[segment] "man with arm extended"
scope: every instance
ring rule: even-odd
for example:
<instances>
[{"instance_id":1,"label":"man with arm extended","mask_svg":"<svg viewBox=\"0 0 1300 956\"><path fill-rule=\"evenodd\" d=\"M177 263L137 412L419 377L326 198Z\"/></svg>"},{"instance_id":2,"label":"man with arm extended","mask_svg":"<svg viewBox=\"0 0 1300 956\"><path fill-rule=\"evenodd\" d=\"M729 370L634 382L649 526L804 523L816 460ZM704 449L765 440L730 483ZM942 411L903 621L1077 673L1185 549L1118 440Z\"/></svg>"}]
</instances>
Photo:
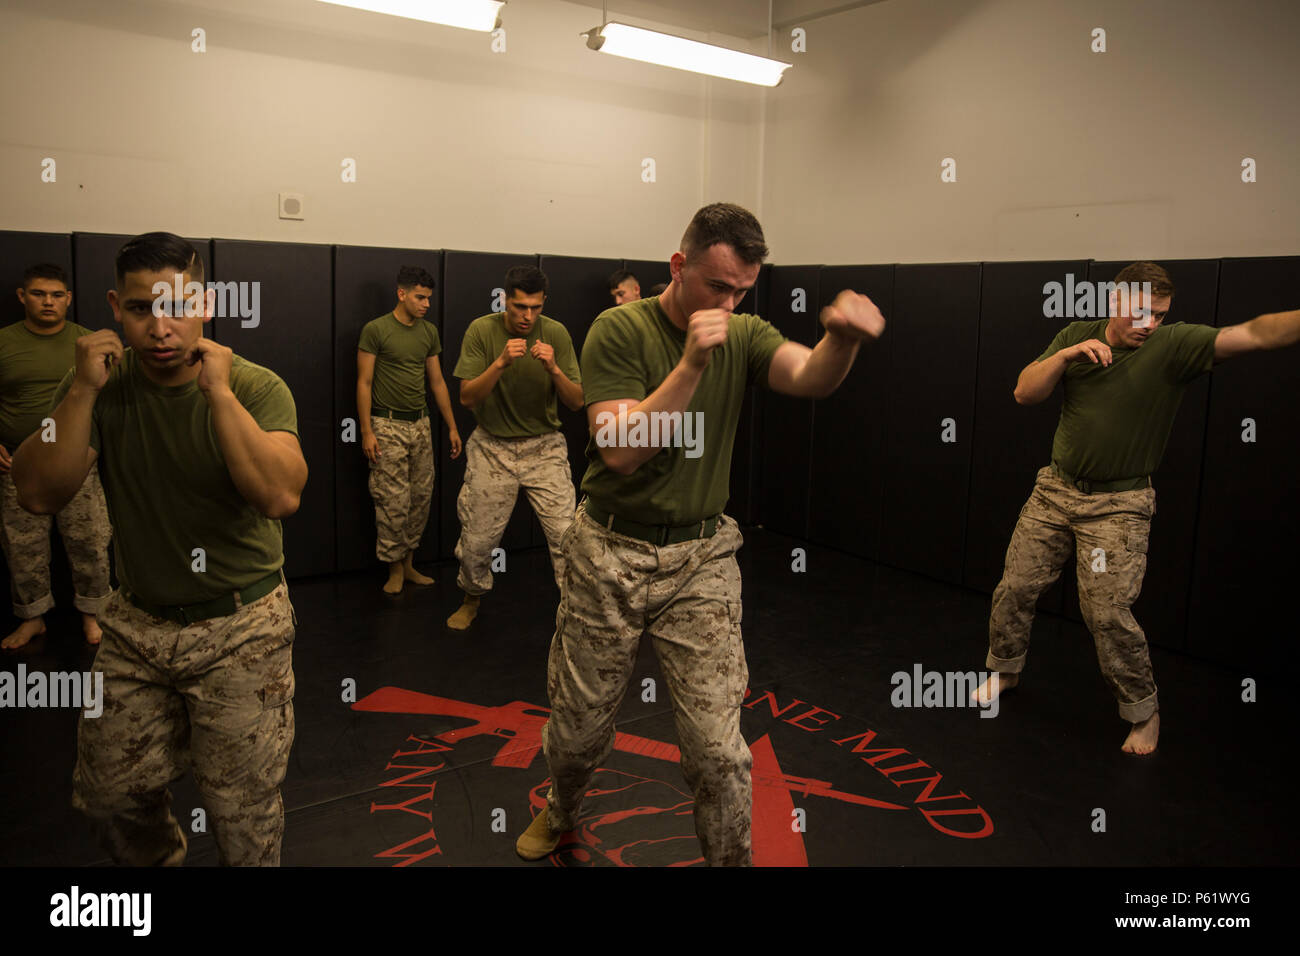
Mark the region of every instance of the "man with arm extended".
<instances>
[{"instance_id":1,"label":"man with arm extended","mask_svg":"<svg viewBox=\"0 0 1300 956\"><path fill-rule=\"evenodd\" d=\"M1037 598L1058 577L1074 549L1081 611L1096 644L1101 671L1118 702L1120 716L1132 725L1121 749L1127 753L1146 754L1156 750L1159 732L1158 701L1145 634L1131 613L1145 575L1150 522L1156 508L1151 478L1163 455L1186 385L1218 363L1246 352L1284 347L1300 341L1300 311L1263 315L1245 323L1219 329L1199 324L1164 323L1175 291L1166 270L1151 262L1137 262L1120 270L1110 294L1110 319L1074 322L1062 329L1039 358L1021 371L1014 394L1020 404L1035 404L1049 397L1059 381L1064 383L1064 402L1052 449L1052 463L1038 471L1034 489L1017 522L1007 551L1004 574L993 596L986 666L994 672L971 698L986 703L1017 684L1025 662ZM1105 571L1092 570L1097 548L1105 554Z\"/></svg>"},{"instance_id":2,"label":"man with arm extended","mask_svg":"<svg viewBox=\"0 0 1300 956\"><path fill-rule=\"evenodd\" d=\"M203 292L203 262L187 241L168 233L151 233L130 239L116 254L116 288L107 295L127 347L110 328L78 338L74 366L52 398L53 440L31 435L14 456L13 477L22 505L35 513L57 513L98 463L113 524L119 588L99 611L103 637L93 668L103 674L102 715L80 717L72 803L88 815L103 846L118 864L180 865L188 844L170 808L169 784L192 766L223 865L278 865L284 824L280 791L294 734L292 648L296 624L284 579L281 519L296 512L307 476L291 393L279 376L201 335L213 303Z\"/></svg>"},{"instance_id":3,"label":"man with arm extended","mask_svg":"<svg viewBox=\"0 0 1300 956\"><path fill-rule=\"evenodd\" d=\"M392 595L401 592L405 580L422 585L433 584L433 579L416 571L412 562L427 523L435 475L431 431L425 399L426 377L449 433L452 459L459 456L462 446L438 359L442 347L436 326L423 319L430 306L435 280L424 268L401 267L397 279L398 302L393 311L366 324L361 333L357 355L357 404L363 451L370 463L369 487L375 504L378 559L388 564L389 576L382 590Z\"/></svg>"},{"instance_id":4,"label":"man with arm extended","mask_svg":"<svg viewBox=\"0 0 1300 956\"><path fill-rule=\"evenodd\" d=\"M541 314L548 287L547 276L534 266L516 266L508 270L504 279L505 311L476 318L467 329L454 373L461 380L460 401L474 412L478 424L468 440L466 471L456 505L462 528L454 553L461 565L457 582L465 596L461 606L446 622L457 631L468 628L477 614L481 596L492 588L491 554L500 541L522 486L545 532L557 585L563 586L563 561L559 542L573 519L575 496L567 446L557 413L557 398L573 411L583 408L584 398L577 358L565 325Z\"/></svg>"},{"instance_id":5,"label":"man with arm extended","mask_svg":"<svg viewBox=\"0 0 1300 956\"><path fill-rule=\"evenodd\" d=\"M21 648L45 629L43 614L54 606L50 583L50 515L34 515L21 508L10 473L13 452L27 436L42 429L54 391L74 362L76 339L92 333L66 318L72 297L63 268L45 263L26 269L18 295L26 312L24 320L0 330L0 540L9 567L14 614L23 622L0 644L5 650ZM111 591L107 550L112 531L97 470L92 468L76 493L56 517L73 576L75 606L81 613L86 641L98 645L101 634L95 615Z\"/></svg>"},{"instance_id":6,"label":"man with arm extended","mask_svg":"<svg viewBox=\"0 0 1300 956\"><path fill-rule=\"evenodd\" d=\"M740 710L748 678L741 635L741 581L735 554L743 542L735 522L724 514L733 442L745 391L753 383L796 397L825 398L845 379L863 340L880 336L885 320L867 297L845 290L820 315L827 332L813 350L788 340L759 316L731 312L755 283L767 250L760 224L746 209L720 202L697 211L670 262L672 281L661 296L614 307L595 319L584 345L582 363L591 432L583 501L563 543L566 575L547 667L552 713L541 734L553 784L544 807L516 844L525 859L543 858L575 824L592 773L610 754L614 740L614 717L627 688L643 632L651 634L673 702L683 772L695 795L695 827L710 865L750 864L751 756L740 731Z\"/></svg>"}]
</instances>

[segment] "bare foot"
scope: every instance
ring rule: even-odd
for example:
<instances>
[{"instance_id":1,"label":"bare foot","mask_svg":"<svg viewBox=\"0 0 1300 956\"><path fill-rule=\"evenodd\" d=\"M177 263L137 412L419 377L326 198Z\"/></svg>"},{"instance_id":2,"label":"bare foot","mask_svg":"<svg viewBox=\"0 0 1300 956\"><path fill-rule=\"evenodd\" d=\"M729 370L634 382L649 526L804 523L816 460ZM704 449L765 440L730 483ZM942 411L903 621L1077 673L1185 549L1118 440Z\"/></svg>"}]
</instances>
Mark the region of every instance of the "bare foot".
<instances>
[{"instance_id":1,"label":"bare foot","mask_svg":"<svg viewBox=\"0 0 1300 956\"><path fill-rule=\"evenodd\" d=\"M102 632L99 626L95 615L83 613L83 630L86 641L90 646L98 645L102 639Z\"/></svg>"},{"instance_id":2,"label":"bare foot","mask_svg":"<svg viewBox=\"0 0 1300 956\"><path fill-rule=\"evenodd\" d=\"M402 568L404 579L418 585L430 585L434 583L434 579L420 573L414 569L411 555L408 555L403 564Z\"/></svg>"},{"instance_id":3,"label":"bare foot","mask_svg":"<svg viewBox=\"0 0 1300 956\"><path fill-rule=\"evenodd\" d=\"M970 703L986 706L998 698L1003 691L1008 690L1016 686L1019 681L1019 675L1014 673L1003 673L993 672L981 686L971 693Z\"/></svg>"},{"instance_id":4,"label":"bare foot","mask_svg":"<svg viewBox=\"0 0 1300 956\"><path fill-rule=\"evenodd\" d=\"M1156 750L1159 733L1159 715L1157 711L1146 720L1134 724L1122 747L1123 752L1141 755L1150 754Z\"/></svg>"},{"instance_id":5,"label":"bare foot","mask_svg":"<svg viewBox=\"0 0 1300 956\"><path fill-rule=\"evenodd\" d=\"M33 637L45 633L46 629L42 616L24 621L0 643L0 648L7 650L15 650L26 646Z\"/></svg>"},{"instance_id":6,"label":"bare foot","mask_svg":"<svg viewBox=\"0 0 1300 956\"><path fill-rule=\"evenodd\" d=\"M404 573L402 561L389 563L389 576L387 581L383 587L384 592L391 595L395 595L401 592L404 582Z\"/></svg>"}]
</instances>

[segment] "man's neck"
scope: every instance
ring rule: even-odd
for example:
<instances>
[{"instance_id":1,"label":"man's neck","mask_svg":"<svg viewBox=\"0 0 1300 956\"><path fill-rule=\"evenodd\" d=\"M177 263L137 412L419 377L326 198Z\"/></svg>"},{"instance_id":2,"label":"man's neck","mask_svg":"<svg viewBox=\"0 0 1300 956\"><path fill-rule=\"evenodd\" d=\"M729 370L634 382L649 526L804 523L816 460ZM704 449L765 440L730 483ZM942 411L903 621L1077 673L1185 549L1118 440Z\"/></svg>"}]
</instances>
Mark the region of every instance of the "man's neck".
<instances>
[{"instance_id":1,"label":"man's neck","mask_svg":"<svg viewBox=\"0 0 1300 956\"><path fill-rule=\"evenodd\" d=\"M396 320L409 327L414 325L416 320L413 318L407 317L405 311L399 307L393 310L393 314Z\"/></svg>"},{"instance_id":2,"label":"man's neck","mask_svg":"<svg viewBox=\"0 0 1300 956\"><path fill-rule=\"evenodd\" d=\"M193 366L182 364L161 372L150 367L137 357L136 364L140 372L154 384L163 387L173 387L186 385L198 377L202 369L202 362L196 362Z\"/></svg>"},{"instance_id":3,"label":"man's neck","mask_svg":"<svg viewBox=\"0 0 1300 956\"><path fill-rule=\"evenodd\" d=\"M677 300L678 288L676 282L672 282L664 292L658 297L661 307L673 325L684 331L688 331L689 319L682 312Z\"/></svg>"},{"instance_id":4,"label":"man's neck","mask_svg":"<svg viewBox=\"0 0 1300 956\"><path fill-rule=\"evenodd\" d=\"M53 327L36 323L29 317L24 317L24 323L29 330L35 334L40 335L54 335L62 331L66 324L66 319L62 319Z\"/></svg>"}]
</instances>

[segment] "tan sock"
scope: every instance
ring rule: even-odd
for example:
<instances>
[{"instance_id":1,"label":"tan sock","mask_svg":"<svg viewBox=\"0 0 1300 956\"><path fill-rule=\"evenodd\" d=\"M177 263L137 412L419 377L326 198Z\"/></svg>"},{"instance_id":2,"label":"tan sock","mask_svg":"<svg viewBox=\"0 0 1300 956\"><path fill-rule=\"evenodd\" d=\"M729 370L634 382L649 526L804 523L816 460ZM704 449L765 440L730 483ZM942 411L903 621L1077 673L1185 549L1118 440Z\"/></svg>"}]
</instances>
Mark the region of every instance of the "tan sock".
<instances>
[{"instance_id":1,"label":"tan sock","mask_svg":"<svg viewBox=\"0 0 1300 956\"><path fill-rule=\"evenodd\" d=\"M465 594L462 606L447 620L447 624L451 629L463 630L468 628L475 618L479 608L480 596L476 595Z\"/></svg>"}]
</instances>

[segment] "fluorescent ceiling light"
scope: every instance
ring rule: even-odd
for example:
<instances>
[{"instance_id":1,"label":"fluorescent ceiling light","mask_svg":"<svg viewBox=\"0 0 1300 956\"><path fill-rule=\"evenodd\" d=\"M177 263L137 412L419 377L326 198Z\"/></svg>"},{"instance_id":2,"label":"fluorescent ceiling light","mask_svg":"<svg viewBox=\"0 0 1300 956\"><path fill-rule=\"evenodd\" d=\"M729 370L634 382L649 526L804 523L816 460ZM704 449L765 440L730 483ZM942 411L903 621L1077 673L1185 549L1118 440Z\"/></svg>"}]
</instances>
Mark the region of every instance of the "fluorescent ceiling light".
<instances>
[{"instance_id":1,"label":"fluorescent ceiling light","mask_svg":"<svg viewBox=\"0 0 1300 956\"><path fill-rule=\"evenodd\" d=\"M321 0L321 1L368 11L468 29L489 32L500 26L499 11L504 4L503 0Z\"/></svg>"},{"instance_id":2,"label":"fluorescent ceiling light","mask_svg":"<svg viewBox=\"0 0 1300 956\"><path fill-rule=\"evenodd\" d=\"M607 23L583 34L587 39L587 45L593 50L656 64L769 87L780 84L784 72L791 64L704 43L618 23Z\"/></svg>"}]
</instances>

